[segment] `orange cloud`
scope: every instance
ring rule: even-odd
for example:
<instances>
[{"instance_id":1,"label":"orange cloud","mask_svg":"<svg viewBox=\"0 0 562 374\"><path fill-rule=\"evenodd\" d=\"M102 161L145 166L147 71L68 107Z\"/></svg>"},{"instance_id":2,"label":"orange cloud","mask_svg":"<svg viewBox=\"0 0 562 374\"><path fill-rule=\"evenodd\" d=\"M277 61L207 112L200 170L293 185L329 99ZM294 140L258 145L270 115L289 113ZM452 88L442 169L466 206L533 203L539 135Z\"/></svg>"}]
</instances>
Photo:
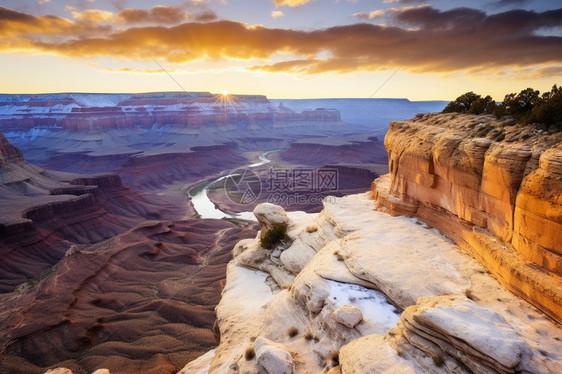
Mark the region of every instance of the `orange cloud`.
<instances>
[{"instance_id":1,"label":"orange cloud","mask_svg":"<svg viewBox=\"0 0 562 374\"><path fill-rule=\"evenodd\" d=\"M352 16L362 19L368 20L373 19L379 17L381 17L385 15L385 11L381 10L376 10L368 13L362 12L354 13Z\"/></svg>"},{"instance_id":2,"label":"orange cloud","mask_svg":"<svg viewBox=\"0 0 562 374\"><path fill-rule=\"evenodd\" d=\"M109 72L125 73L129 73L150 74L159 74L166 73L166 71L162 69L144 69L122 68L118 69L110 68L106 68L103 70ZM175 73L177 71L173 70L168 70L167 72L171 73Z\"/></svg>"},{"instance_id":3,"label":"orange cloud","mask_svg":"<svg viewBox=\"0 0 562 374\"><path fill-rule=\"evenodd\" d=\"M32 51L36 53L54 53L65 56L85 58L103 56L147 61L152 56L173 63L183 63L203 58L218 60L234 59L245 60L262 59L265 63L257 65L254 61L248 69L254 70L308 74L384 69L404 65L404 69L414 72L449 72L482 69L490 71L514 68L550 67L557 72L562 64L562 37L538 35L537 31L545 27L558 27L562 25L562 9L543 12L516 10L488 15L479 10L464 8L441 11L428 6L404 8L390 11L386 14L393 19L395 26L386 26L363 23L339 26L309 31L265 27L224 20L204 23L190 22L172 26L152 26L128 28L124 30L86 33L80 23L50 16L36 17L0 8L0 51ZM52 23L50 30L42 28L47 22Z\"/></svg>"},{"instance_id":4,"label":"orange cloud","mask_svg":"<svg viewBox=\"0 0 562 374\"><path fill-rule=\"evenodd\" d=\"M312 1L315 1L313 0L273 0L276 6L284 6L286 5L290 7L294 7L298 6L303 5Z\"/></svg>"},{"instance_id":5,"label":"orange cloud","mask_svg":"<svg viewBox=\"0 0 562 374\"><path fill-rule=\"evenodd\" d=\"M43 36L46 35L72 36L73 35L94 34L98 32L109 32L110 28L102 26L93 26L83 22L74 22L65 18L51 15L39 16L35 16L5 8L0 6L0 38L13 38L7 42L17 43L20 38L27 35Z\"/></svg>"},{"instance_id":6,"label":"orange cloud","mask_svg":"<svg viewBox=\"0 0 562 374\"><path fill-rule=\"evenodd\" d=\"M82 21L98 23L101 22L112 21L114 17L113 13L109 11L100 10L96 9L91 9L85 10L81 12L77 12L73 7L67 6L66 8L72 15L74 19Z\"/></svg>"}]
</instances>

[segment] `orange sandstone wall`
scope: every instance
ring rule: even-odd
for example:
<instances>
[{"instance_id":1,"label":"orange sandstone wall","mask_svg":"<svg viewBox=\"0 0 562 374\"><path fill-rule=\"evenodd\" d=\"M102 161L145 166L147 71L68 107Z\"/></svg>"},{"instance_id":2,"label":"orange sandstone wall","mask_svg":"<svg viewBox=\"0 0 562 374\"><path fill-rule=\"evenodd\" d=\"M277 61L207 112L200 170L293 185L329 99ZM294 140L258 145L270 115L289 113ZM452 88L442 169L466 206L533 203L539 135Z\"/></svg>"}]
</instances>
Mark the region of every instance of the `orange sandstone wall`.
<instances>
[{"instance_id":1,"label":"orange sandstone wall","mask_svg":"<svg viewBox=\"0 0 562 374\"><path fill-rule=\"evenodd\" d=\"M471 253L514 292L524 297L557 320L562 320L562 133L550 134L536 126L518 127L507 121L500 121L491 116L482 116L451 114L423 114L411 120L392 122L385 138L385 146L389 154L389 175L381 177L373 183L372 194L379 209L396 215L404 214L417 216L446 234Z\"/></svg>"}]
</instances>

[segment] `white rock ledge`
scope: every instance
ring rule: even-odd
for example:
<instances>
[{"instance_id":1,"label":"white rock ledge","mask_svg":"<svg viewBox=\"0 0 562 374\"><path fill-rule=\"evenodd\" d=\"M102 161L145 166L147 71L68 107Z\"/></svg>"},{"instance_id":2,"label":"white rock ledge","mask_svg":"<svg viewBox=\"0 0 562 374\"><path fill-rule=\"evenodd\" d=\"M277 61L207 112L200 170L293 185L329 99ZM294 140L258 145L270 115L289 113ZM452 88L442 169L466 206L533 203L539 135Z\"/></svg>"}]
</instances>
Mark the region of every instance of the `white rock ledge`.
<instances>
[{"instance_id":1,"label":"white rock ledge","mask_svg":"<svg viewBox=\"0 0 562 374\"><path fill-rule=\"evenodd\" d=\"M270 204L257 206L255 212L263 229L275 222L287 222L291 247L268 250L260 248L258 239L241 241L233 252L234 257L227 269L226 285L216 312L222 341L217 349L184 369L181 373L343 373L562 373L562 329L523 300L506 291L486 270L439 233L414 219L390 216L374 209L366 193L329 200L321 213L314 215L298 212L285 213L281 208Z\"/></svg>"}]
</instances>

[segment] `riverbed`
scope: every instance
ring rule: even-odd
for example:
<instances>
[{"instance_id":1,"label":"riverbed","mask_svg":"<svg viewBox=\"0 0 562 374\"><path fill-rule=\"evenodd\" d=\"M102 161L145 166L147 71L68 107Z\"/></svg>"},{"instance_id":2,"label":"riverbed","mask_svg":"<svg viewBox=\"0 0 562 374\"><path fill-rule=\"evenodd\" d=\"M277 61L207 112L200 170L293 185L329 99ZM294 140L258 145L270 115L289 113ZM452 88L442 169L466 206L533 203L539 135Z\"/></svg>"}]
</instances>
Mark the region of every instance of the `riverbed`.
<instances>
[{"instance_id":1,"label":"riverbed","mask_svg":"<svg viewBox=\"0 0 562 374\"><path fill-rule=\"evenodd\" d=\"M201 218L222 219L226 218L250 220L255 221L255 217L252 212L243 212L232 214L227 213L217 208L217 207L209 198L207 193L208 187L214 184L222 182L231 175L230 173L199 185L189 191L189 195L191 198L191 202L199 217ZM259 161L248 166L248 168L254 168L272 162L267 156L278 150L273 150L271 151L266 151L259 156Z\"/></svg>"}]
</instances>

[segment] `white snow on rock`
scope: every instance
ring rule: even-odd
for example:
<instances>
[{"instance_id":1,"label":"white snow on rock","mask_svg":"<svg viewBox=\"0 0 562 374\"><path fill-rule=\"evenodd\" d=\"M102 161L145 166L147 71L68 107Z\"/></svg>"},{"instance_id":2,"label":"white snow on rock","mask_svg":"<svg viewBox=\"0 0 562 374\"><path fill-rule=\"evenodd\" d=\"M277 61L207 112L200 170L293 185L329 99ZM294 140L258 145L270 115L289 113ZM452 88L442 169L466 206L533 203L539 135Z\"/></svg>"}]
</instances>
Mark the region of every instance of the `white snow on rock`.
<instances>
[{"instance_id":1,"label":"white snow on rock","mask_svg":"<svg viewBox=\"0 0 562 374\"><path fill-rule=\"evenodd\" d=\"M361 318L375 326L383 326L383 331L387 331L396 326L400 318L400 313L393 305L389 304L384 294L380 292L357 285L328 281L329 287L329 294L328 298L339 308L336 311L343 306L352 306L361 312Z\"/></svg>"}]
</instances>

